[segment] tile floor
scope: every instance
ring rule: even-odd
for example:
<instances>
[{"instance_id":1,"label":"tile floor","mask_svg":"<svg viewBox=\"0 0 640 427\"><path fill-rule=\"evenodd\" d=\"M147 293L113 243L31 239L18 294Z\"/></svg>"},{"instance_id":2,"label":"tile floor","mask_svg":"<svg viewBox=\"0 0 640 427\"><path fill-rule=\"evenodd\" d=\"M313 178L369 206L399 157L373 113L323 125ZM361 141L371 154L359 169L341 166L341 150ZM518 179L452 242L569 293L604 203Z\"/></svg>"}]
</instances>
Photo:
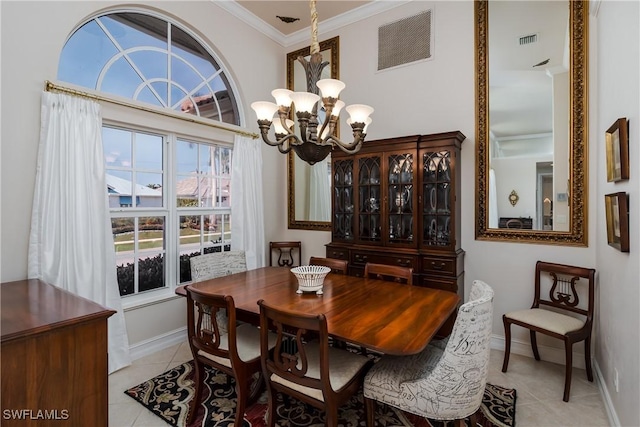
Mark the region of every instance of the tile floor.
<instances>
[{"instance_id":1,"label":"tile floor","mask_svg":"<svg viewBox=\"0 0 640 427\"><path fill-rule=\"evenodd\" d=\"M516 420L516 427L540 427L563 426L600 427L609 426L601 395L595 383L587 382L584 370L574 368L570 403L562 402L564 378L564 366L543 361L537 362L531 358L512 353L508 373L501 373L503 351L492 350L488 381L494 384L517 389ZM130 366L109 376L109 411L110 427L147 426L162 427L167 425L141 405L125 394L124 390L140 383L192 358L189 348L186 342L137 360Z\"/></svg>"}]
</instances>

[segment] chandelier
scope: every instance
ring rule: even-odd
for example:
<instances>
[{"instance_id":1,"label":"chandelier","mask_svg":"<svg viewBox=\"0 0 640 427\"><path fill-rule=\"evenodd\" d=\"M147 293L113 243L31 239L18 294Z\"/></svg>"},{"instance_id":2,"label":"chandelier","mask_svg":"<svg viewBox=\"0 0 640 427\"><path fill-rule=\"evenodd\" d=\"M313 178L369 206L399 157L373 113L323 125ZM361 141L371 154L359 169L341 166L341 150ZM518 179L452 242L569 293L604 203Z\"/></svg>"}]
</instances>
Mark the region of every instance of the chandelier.
<instances>
[{"instance_id":1,"label":"chandelier","mask_svg":"<svg viewBox=\"0 0 640 427\"><path fill-rule=\"evenodd\" d=\"M345 107L345 103L339 99L339 94L346 87L342 81L335 79L320 79L322 70L329 62L323 61L317 37L317 23L316 0L310 0L311 20L311 36L310 61L301 56L297 59L305 69L307 92L295 92L285 89L275 89L271 93L277 103L259 101L251 104L252 109L256 112L257 120L263 141L271 146L277 146L280 153L287 153L292 150L304 161L312 165L326 158L335 146L350 154L359 151L366 136L367 127L372 121L369 116L374 111L372 107L360 104L354 104ZM353 141L345 143L336 136L339 120L339 113L344 107L351 117L346 120L353 130ZM295 132L294 123L290 118L294 110L298 123L298 133ZM271 140L268 135L273 123L275 140ZM278 116L274 122L276 111Z\"/></svg>"}]
</instances>

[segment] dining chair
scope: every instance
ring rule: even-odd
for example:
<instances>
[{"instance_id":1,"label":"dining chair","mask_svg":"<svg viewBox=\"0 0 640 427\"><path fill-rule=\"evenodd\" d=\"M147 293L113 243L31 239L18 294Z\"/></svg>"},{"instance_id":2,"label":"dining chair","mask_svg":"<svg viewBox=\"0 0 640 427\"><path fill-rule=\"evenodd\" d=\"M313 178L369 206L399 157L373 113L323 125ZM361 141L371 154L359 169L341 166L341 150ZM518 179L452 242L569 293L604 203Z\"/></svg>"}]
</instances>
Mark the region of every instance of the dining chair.
<instances>
[{"instance_id":1,"label":"dining chair","mask_svg":"<svg viewBox=\"0 0 640 427\"><path fill-rule=\"evenodd\" d=\"M189 425L196 413L201 400L205 377L204 366L208 365L235 378L237 399L235 425L242 425L245 409L248 403L257 397L261 388L260 331L256 327L246 323L236 326L236 311L233 298L228 295L217 295L204 293L188 285L185 287L187 295L187 316L188 340L193 356L195 368L195 394L190 404L186 424ZM269 352L275 345L275 334L265 333L265 351ZM215 314L222 310L226 310L226 325L221 325Z\"/></svg>"},{"instance_id":2,"label":"dining chair","mask_svg":"<svg viewBox=\"0 0 640 427\"><path fill-rule=\"evenodd\" d=\"M364 277L367 278L374 278L401 283L405 283L409 285L413 285L413 268L407 267L370 263L365 264Z\"/></svg>"},{"instance_id":3,"label":"dining chair","mask_svg":"<svg viewBox=\"0 0 640 427\"><path fill-rule=\"evenodd\" d=\"M190 258L190 266L192 282L198 282L245 271L247 270L245 252L243 251L227 251L225 252L215 252L194 256ZM223 309L217 312L217 319L220 327L223 333L227 332L226 327L226 313Z\"/></svg>"},{"instance_id":4,"label":"dining chair","mask_svg":"<svg viewBox=\"0 0 640 427\"><path fill-rule=\"evenodd\" d=\"M274 242L270 242L269 261L270 266L274 266L273 258L274 252L277 254L276 266L285 267L301 266L302 264L301 241L290 241ZM297 264L295 263L294 254L297 253Z\"/></svg>"},{"instance_id":5,"label":"dining chair","mask_svg":"<svg viewBox=\"0 0 640 427\"><path fill-rule=\"evenodd\" d=\"M365 373L372 363L367 357L329 346L326 316L322 314L312 314L282 310L268 304L263 300L259 300L262 361L262 368L268 392L267 426L271 427L275 425L277 413L276 409L278 393L291 396L326 412L325 426L337 426L338 418L338 408L345 403L360 389ZM277 337L274 351L268 352L268 329L271 324L275 328ZM306 332L311 332L318 338L310 341L304 339ZM289 341L293 339L293 346Z\"/></svg>"},{"instance_id":6,"label":"dining chair","mask_svg":"<svg viewBox=\"0 0 640 427\"><path fill-rule=\"evenodd\" d=\"M535 359L539 361L540 357L537 346L536 332L562 340L565 347L565 381L563 401L569 402L571 388L573 344L584 340L585 367L588 381L593 382L591 359L591 335L594 315L595 269L538 261L536 265L534 299L530 309L508 312L502 316L505 330L505 349L502 372L507 371L509 361L511 341L511 325L514 324L529 329L531 345ZM580 300L581 296L586 298L586 302Z\"/></svg>"},{"instance_id":7,"label":"dining chair","mask_svg":"<svg viewBox=\"0 0 640 427\"><path fill-rule=\"evenodd\" d=\"M368 427L372 427L374 423L375 400L413 414L438 420L455 420L454 425L465 426L464 419L470 417L471 425L476 426L476 411L480 408L488 374L493 311L493 289L481 280L475 280L472 285L469 301L460 306L451 335L443 340L430 343L425 350L417 354L408 356L382 356L366 375L363 388Z\"/></svg>"},{"instance_id":8,"label":"dining chair","mask_svg":"<svg viewBox=\"0 0 640 427\"><path fill-rule=\"evenodd\" d=\"M309 264L314 265L326 266L331 268L331 272L346 275L348 272L348 262L345 260L341 260L333 258L310 257Z\"/></svg>"}]
</instances>

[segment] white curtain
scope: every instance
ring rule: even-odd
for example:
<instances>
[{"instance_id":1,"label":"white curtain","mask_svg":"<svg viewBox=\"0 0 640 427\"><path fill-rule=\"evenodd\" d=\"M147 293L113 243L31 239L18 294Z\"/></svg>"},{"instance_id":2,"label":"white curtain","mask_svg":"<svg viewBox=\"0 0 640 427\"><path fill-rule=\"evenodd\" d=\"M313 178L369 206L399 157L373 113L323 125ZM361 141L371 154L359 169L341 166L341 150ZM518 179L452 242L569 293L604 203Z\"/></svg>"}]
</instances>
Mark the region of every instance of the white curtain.
<instances>
[{"instance_id":1,"label":"white curtain","mask_svg":"<svg viewBox=\"0 0 640 427\"><path fill-rule=\"evenodd\" d=\"M262 158L260 141L236 135L233 152L231 180L231 202L232 218L231 222L232 244L232 250L245 250L247 269L254 269L265 265L264 209L262 186Z\"/></svg>"},{"instance_id":2,"label":"white curtain","mask_svg":"<svg viewBox=\"0 0 640 427\"><path fill-rule=\"evenodd\" d=\"M102 122L100 106L95 102L67 95L43 92L41 108L41 125L28 257L28 277L42 280L118 312L108 319L109 373L131 364L128 339L117 280L115 253L109 209L101 132Z\"/></svg>"},{"instance_id":3,"label":"white curtain","mask_svg":"<svg viewBox=\"0 0 640 427\"><path fill-rule=\"evenodd\" d=\"M311 171L309 183L309 219L312 221L331 221L331 207L330 198L331 194L329 168L326 159L311 166Z\"/></svg>"},{"instance_id":4,"label":"white curtain","mask_svg":"<svg viewBox=\"0 0 640 427\"><path fill-rule=\"evenodd\" d=\"M488 200L489 220L488 228L499 228L499 218L497 198L497 194L495 173L493 169L490 169L489 178L489 196Z\"/></svg>"}]
</instances>

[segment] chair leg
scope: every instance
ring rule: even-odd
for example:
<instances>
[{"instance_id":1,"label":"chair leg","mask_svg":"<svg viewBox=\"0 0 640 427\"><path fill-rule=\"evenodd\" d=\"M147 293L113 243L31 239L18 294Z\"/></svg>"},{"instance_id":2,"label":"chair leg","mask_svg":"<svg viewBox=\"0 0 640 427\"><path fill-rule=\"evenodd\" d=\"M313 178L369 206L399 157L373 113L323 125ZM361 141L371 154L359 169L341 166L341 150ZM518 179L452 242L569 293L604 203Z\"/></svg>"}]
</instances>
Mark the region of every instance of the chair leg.
<instances>
[{"instance_id":1,"label":"chair leg","mask_svg":"<svg viewBox=\"0 0 640 427\"><path fill-rule=\"evenodd\" d=\"M329 405L332 407L327 407L326 410L326 419L325 426L330 427L337 427L338 423L338 409L336 405Z\"/></svg>"},{"instance_id":2,"label":"chair leg","mask_svg":"<svg viewBox=\"0 0 640 427\"><path fill-rule=\"evenodd\" d=\"M591 336L589 335L585 340L585 365L588 381L593 382L593 374L591 362Z\"/></svg>"},{"instance_id":3,"label":"chair leg","mask_svg":"<svg viewBox=\"0 0 640 427\"><path fill-rule=\"evenodd\" d=\"M509 359L510 355L511 337L511 324L504 315L503 319L505 334L505 349L502 370L502 372L506 372L508 367Z\"/></svg>"},{"instance_id":4,"label":"chair leg","mask_svg":"<svg viewBox=\"0 0 640 427\"><path fill-rule=\"evenodd\" d=\"M247 402L249 398L249 386L250 378L236 378L236 390L237 398L236 411L234 425L237 426L243 426L244 414Z\"/></svg>"},{"instance_id":5,"label":"chair leg","mask_svg":"<svg viewBox=\"0 0 640 427\"><path fill-rule=\"evenodd\" d=\"M565 370L566 371L565 378L565 385L564 390L563 401L568 402L569 400L571 384L572 370L572 342L565 342L566 363Z\"/></svg>"},{"instance_id":6,"label":"chair leg","mask_svg":"<svg viewBox=\"0 0 640 427\"><path fill-rule=\"evenodd\" d=\"M366 427L374 427L375 423L374 419L375 409L375 401L372 399L365 397L364 396L365 409L366 423Z\"/></svg>"},{"instance_id":7,"label":"chair leg","mask_svg":"<svg viewBox=\"0 0 640 427\"><path fill-rule=\"evenodd\" d=\"M189 410L186 421L186 425L190 425L192 421L193 421L198 410L202 394L201 378L202 374L202 368L200 363L194 358L195 371L194 378L194 385L195 389L194 396L192 400L189 405Z\"/></svg>"},{"instance_id":8,"label":"chair leg","mask_svg":"<svg viewBox=\"0 0 640 427\"><path fill-rule=\"evenodd\" d=\"M276 398L277 400L277 392L271 389L272 388L267 384L268 397L267 420L267 427L275 427L276 410L277 404Z\"/></svg>"},{"instance_id":9,"label":"chair leg","mask_svg":"<svg viewBox=\"0 0 640 427\"><path fill-rule=\"evenodd\" d=\"M477 411L476 411L469 417L470 423L470 427L477 427L478 423L477 418Z\"/></svg>"},{"instance_id":10,"label":"chair leg","mask_svg":"<svg viewBox=\"0 0 640 427\"><path fill-rule=\"evenodd\" d=\"M540 361L540 356L538 350L537 344L536 333L534 330L530 330L530 336L531 344L535 360Z\"/></svg>"},{"instance_id":11,"label":"chair leg","mask_svg":"<svg viewBox=\"0 0 640 427\"><path fill-rule=\"evenodd\" d=\"M455 419L453 423L454 427L466 427L465 425L465 421L462 417L461 419Z\"/></svg>"}]
</instances>

